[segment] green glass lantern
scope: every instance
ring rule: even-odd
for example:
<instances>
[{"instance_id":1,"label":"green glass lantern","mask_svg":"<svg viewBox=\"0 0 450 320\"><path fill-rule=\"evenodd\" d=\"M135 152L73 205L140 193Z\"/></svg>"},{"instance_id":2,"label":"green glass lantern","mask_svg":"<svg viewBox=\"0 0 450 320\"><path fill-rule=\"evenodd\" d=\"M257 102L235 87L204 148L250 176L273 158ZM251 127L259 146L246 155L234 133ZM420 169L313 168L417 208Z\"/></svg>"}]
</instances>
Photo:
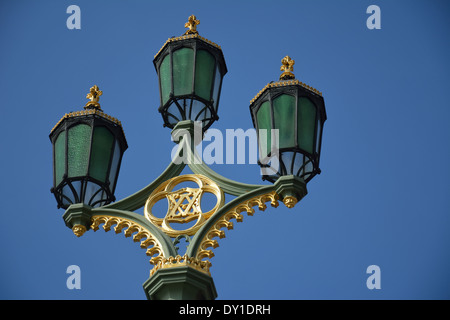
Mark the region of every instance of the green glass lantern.
<instances>
[{"instance_id":1,"label":"green glass lantern","mask_svg":"<svg viewBox=\"0 0 450 320\"><path fill-rule=\"evenodd\" d=\"M53 186L51 190L55 197L59 208L67 209L71 204L83 203L92 207L97 207L105 205L115 200L114 193L123 153L128 147L120 121L102 112L98 99L102 93L97 86L93 86L87 96L91 101L86 104L83 111L68 113L62 118L51 131L50 138L53 145Z\"/></svg>"},{"instance_id":2,"label":"green glass lantern","mask_svg":"<svg viewBox=\"0 0 450 320\"><path fill-rule=\"evenodd\" d=\"M263 179L275 182L280 176L293 175L301 178L306 182L310 181L316 174L320 173L319 163L320 157L323 126L326 119L326 114L324 102L321 92L295 79L293 72L294 61L287 55L282 61L282 73L278 82L271 82L262 89L250 103L250 110L254 126L258 133L258 140L260 152L259 164L264 170ZM278 168L268 165L269 159L278 156Z\"/></svg>"},{"instance_id":3,"label":"green glass lantern","mask_svg":"<svg viewBox=\"0 0 450 320\"><path fill-rule=\"evenodd\" d=\"M214 121L218 120L218 108L223 77L227 72L225 60L220 46L200 36L195 27L201 22L191 15L184 27L189 28L183 36L170 38L155 56L153 62L159 78L160 100L159 111L162 115L166 127L173 128L180 121L184 120L201 121L203 126L203 131L210 127Z\"/></svg>"}]
</instances>

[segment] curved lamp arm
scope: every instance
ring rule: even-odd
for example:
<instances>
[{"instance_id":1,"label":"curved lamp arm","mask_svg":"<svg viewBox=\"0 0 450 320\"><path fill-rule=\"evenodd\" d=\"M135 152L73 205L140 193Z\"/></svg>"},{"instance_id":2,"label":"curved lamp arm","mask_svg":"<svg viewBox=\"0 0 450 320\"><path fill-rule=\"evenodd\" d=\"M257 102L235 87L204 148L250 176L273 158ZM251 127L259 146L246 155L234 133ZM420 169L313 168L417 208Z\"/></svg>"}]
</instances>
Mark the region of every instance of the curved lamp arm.
<instances>
[{"instance_id":1,"label":"curved lamp arm","mask_svg":"<svg viewBox=\"0 0 450 320\"><path fill-rule=\"evenodd\" d=\"M191 243L190 243L186 253L187 255L201 260L205 258L211 258L215 255L208 248L214 248L218 247L218 241L212 239L216 237L222 238L225 237L225 233L221 229L225 227L229 230L233 228L233 222L229 221L234 218L237 222L241 222L244 219L240 212L247 212L248 215L252 215L255 211L252 207L257 206L262 211L266 209L266 205L265 202L270 201L273 207L278 207L278 196L274 190L276 188L272 185L268 185L253 190L239 196L226 204L210 217L206 223L199 229Z\"/></svg>"},{"instance_id":2,"label":"curved lamp arm","mask_svg":"<svg viewBox=\"0 0 450 320\"><path fill-rule=\"evenodd\" d=\"M197 232L187 248L186 255L201 260L205 258L210 258L214 255L211 250L207 250L209 247L216 248L218 244L217 240L211 239L215 237L224 238L224 231L220 229L224 227L231 230L233 223L228 220L233 219L239 222L244 218L240 213L246 211L249 215L253 215L254 211L253 206L257 205L260 210L266 210L265 202L270 201L273 207L278 207L278 199L282 199L286 206L291 208L298 201L306 195L306 185L303 180L293 176L287 176L279 178L274 184L266 185L259 185L242 183L227 178L217 173L204 163L198 153L195 147L196 137L196 127L193 121L188 120L179 122L171 133L177 136L188 157L184 159L191 170L196 174L204 175L219 185L220 188L226 193L237 197L226 204L213 214Z\"/></svg>"},{"instance_id":3,"label":"curved lamp arm","mask_svg":"<svg viewBox=\"0 0 450 320\"><path fill-rule=\"evenodd\" d=\"M266 185L260 185L248 184L235 181L227 178L221 175L213 170L204 163L200 158L196 149L194 148L192 153L190 155L194 160L188 164L189 168L196 174L200 174L205 176L216 182L223 190L224 192L234 196L238 196L251 191L265 186Z\"/></svg>"},{"instance_id":4,"label":"curved lamp arm","mask_svg":"<svg viewBox=\"0 0 450 320\"><path fill-rule=\"evenodd\" d=\"M123 199L105 206L101 207L102 208L117 209L121 210L134 211L144 206L145 203L150 194L163 182L167 180L180 174L183 170L186 165L185 163L181 163L177 164L180 154L185 147L186 142L182 141L180 144L176 154L175 161L171 161L171 162L162 174L147 186L135 193ZM99 209L93 209L94 211Z\"/></svg>"},{"instance_id":5,"label":"curved lamp arm","mask_svg":"<svg viewBox=\"0 0 450 320\"><path fill-rule=\"evenodd\" d=\"M150 261L153 264L157 264L163 257L176 256L177 253L170 237L153 225L143 216L132 211L139 209L144 205L148 197L153 191L157 187L163 182L171 178L180 174L186 165L183 163L177 163L186 142L181 142L174 158L162 174L147 186L135 193L123 199L112 204L97 208L92 208L83 204L75 204L70 206L66 211L63 216L66 225L73 230L78 237L91 228L96 232L100 224L104 224L103 229L108 232L114 224L116 233L120 233L122 229L126 228L125 235L127 237L136 232L132 239L136 242L145 239L141 243L141 248L147 248L151 245L153 246L147 250L147 254L152 257Z\"/></svg>"},{"instance_id":6,"label":"curved lamp arm","mask_svg":"<svg viewBox=\"0 0 450 320\"><path fill-rule=\"evenodd\" d=\"M114 229L116 233L120 233L125 229L125 236L129 237L133 234L133 241L136 242L140 241L141 248L147 249L147 255L151 256L150 263L156 265L162 258L170 256L176 256L177 254L176 250L170 237L164 233L158 228L152 224L143 216L133 212L107 208L99 208L92 212L91 220L92 222L91 228L95 231L97 231L100 224L104 224L102 228L106 231L109 231L112 225L116 225Z\"/></svg>"},{"instance_id":7,"label":"curved lamp arm","mask_svg":"<svg viewBox=\"0 0 450 320\"><path fill-rule=\"evenodd\" d=\"M239 196L243 194L267 185L246 184L229 179L216 172L203 162L195 147L195 143L191 143L196 141L196 136L202 134L195 131L201 131L201 127L196 126L195 122L190 120L185 120L178 123L173 130L171 134L177 136L184 145L182 146L186 148L187 154L186 160L189 167L195 174L200 174L205 176L217 183L224 192L234 196Z\"/></svg>"}]
</instances>

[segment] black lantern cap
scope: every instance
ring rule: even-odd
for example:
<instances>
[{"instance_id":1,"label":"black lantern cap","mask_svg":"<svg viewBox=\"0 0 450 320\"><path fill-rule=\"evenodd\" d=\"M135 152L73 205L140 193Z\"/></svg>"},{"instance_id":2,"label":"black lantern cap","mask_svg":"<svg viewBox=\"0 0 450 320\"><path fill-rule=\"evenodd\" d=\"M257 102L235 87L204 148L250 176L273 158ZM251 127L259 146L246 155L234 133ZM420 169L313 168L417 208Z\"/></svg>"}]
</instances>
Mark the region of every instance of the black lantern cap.
<instances>
[{"instance_id":1,"label":"black lantern cap","mask_svg":"<svg viewBox=\"0 0 450 320\"><path fill-rule=\"evenodd\" d=\"M189 29L183 36L169 38L154 58L153 62L159 78L160 98L160 105L158 109L163 118L165 126L173 129L178 122L184 120L201 121L203 125L203 131L210 127L214 121L218 120L218 108L223 77L227 72L224 56L220 46L198 34L196 27L200 22L193 14L185 25Z\"/></svg>"},{"instance_id":2,"label":"black lantern cap","mask_svg":"<svg viewBox=\"0 0 450 320\"><path fill-rule=\"evenodd\" d=\"M57 200L58 208L67 209L72 203L83 203L92 207L96 207L108 204L115 200L114 194L123 154L128 147L121 123L116 119L104 113L100 108L99 99L102 93L97 86L93 86L87 96L90 101L85 106L83 111L73 112L64 115L52 130L49 136L53 146L53 186L51 190Z\"/></svg>"},{"instance_id":3,"label":"black lantern cap","mask_svg":"<svg viewBox=\"0 0 450 320\"><path fill-rule=\"evenodd\" d=\"M323 126L326 119L326 113L322 93L296 79L293 73L294 60L287 56L282 59L281 74L279 81L267 84L250 102L250 110L254 126L257 131L260 154L259 164L263 169L262 179L274 182L281 176L292 175L300 177L306 182L310 181L316 174L320 173L319 163L320 157ZM276 134L272 135L272 129L275 129ZM269 161L276 157L278 161Z\"/></svg>"}]
</instances>

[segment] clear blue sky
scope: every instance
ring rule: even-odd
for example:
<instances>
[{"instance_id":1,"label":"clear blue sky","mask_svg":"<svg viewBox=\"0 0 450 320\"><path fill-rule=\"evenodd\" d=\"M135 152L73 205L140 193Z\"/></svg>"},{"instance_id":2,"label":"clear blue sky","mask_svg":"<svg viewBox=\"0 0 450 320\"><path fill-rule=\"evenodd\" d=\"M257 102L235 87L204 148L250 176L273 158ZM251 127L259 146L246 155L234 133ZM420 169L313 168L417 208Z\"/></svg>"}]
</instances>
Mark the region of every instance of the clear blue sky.
<instances>
[{"instance_id":1,"label":"clear blue sky","mask_svg":"<svg viewBox=\"0 0 450 320\"><path fill-rule=\"evenodd\" d=\"M181 35L189 15L194 14L200 19L199 33L222 46L228 68L222 88L219 119L213 126L221 130L252 127L248 103L268 82L278 79L281 58L289 54L295 61L296 78L323 92L328 116L324 131L321 162L322 173L308 184L309 193L294 209L272 208L245 218L218 243L211 271L220 299L450 299L450 107L448 96L450 89L450 30L448 1L150 1L1 1L0 6L0 86L1 108L0 144L1 148L0 212L1 230L0 299L145 299L142 283L148 278L150 267L145 251L130 239L101 229L78 238L65 226L50 189L52 185L52 149L48 134L65 112L82 110L88 89L96 83L103 91L102 110L122 121L129 146L123 159L116 195L120 199L137 191L155 179L169 162L173 144L158 112L159 94L152 58L169 37ZM213 165L214 169L227 177L249 183L262 183L257 165ZM71 3L81 7L81 30L68 30L66 9ZM381 30L368 30L366 9L371 3L381 7ZM81 267L81 290L68 290L66 268L74 264ZM381 290L368 290L366 268L374 264L381 267Z\"/></svg>"}]
</instances>

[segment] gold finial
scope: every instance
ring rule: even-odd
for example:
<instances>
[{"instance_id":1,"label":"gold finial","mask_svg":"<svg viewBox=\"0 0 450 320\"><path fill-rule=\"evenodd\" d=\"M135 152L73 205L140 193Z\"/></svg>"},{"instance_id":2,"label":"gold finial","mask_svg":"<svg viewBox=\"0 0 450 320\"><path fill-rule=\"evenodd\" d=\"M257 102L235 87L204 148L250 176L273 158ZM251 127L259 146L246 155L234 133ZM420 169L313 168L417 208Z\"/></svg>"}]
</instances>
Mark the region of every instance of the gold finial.
<instances>
[{"instance_id":1,"label":"gold finial","mask_svg":"<svg viewBox=\"0 0 450 320\"><path fill-rule=\"evenodd\" d=\"M73 226L72 230L77 237L80 237L86 232L87 228L83 225L78 224Z\"/></svg>"},{"instance_id":2,"label":"gold finial","mask_svg":"<svg viewBox=\"0 0 450 320\"><path fill-rule=\"evenodd\" d=\"M185 23L185 28L189 28L190 29L185 32L185 35L190 34L198 34L198 32L196 29L197 25L201 24L199 19L198 21L195 15L191 15L188 19L188 22Z\"/></svg>"},{"instance_id":3,"label":"gold finial","mask_svg":"<svg viewBox=\"0 0 450 320\"><path fill-rule=\"evenodd\" d=\"M294 59L293 61L288 55L281 60L282 64L280 71L284 71L280 76L280 80L286 80L295 79L295 77L293 73L293 66L295 63Z\"/></svg>"},{"instance_id":4,"label":"gold finial","mask_svg":"<svg viewBox=\"0 0 450 320\"><path fill-rule=\"evenodd\" d=\"M101 110L99 102L98 102L100 97L103 93L104 92L100 91L97 85L94 85L94 86L90 88L90 92L87 94L86 98L92 100L87 103L86 104L84 108L86 109L90 109L95 108Z\"/></svg>"},{"instance_id":5,"label":"gold finial","mask_svg":"<svg viewBox=\"0 0 450 320\"><path fill-rule=\"evenodd\" d=\"M298 202L297 198L296 198L292 196L286 196L285 198L284 196L283 203L287 206L285 207L292 208L296 205L297 201Z\"/></svg>"}]
</instances>

